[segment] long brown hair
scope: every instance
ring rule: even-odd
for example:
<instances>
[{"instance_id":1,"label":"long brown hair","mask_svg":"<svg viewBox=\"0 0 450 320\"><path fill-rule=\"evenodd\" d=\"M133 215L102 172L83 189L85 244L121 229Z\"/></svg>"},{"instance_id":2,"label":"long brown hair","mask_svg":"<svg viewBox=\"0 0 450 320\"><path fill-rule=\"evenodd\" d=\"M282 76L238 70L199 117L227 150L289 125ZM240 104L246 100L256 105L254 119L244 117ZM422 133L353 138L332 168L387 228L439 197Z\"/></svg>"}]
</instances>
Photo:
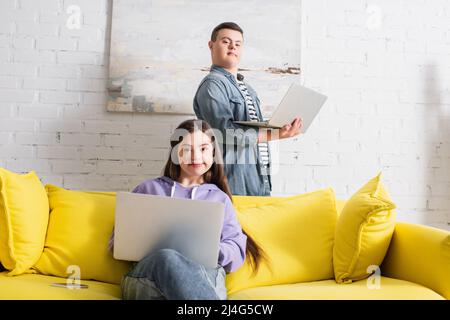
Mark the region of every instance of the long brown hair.
<instances>
[{"instance_id":1,"label":"long brown hair","mask_svg":"<svg viewBox=\"0 0 450 320\"><path fill-rule=\"evenodd\" d=\"M187 133L194 133L194 131L199 130L208 135L211 139L214 149L213 153L214 159L212 166L203 176L205 183L215 184L218 188L228 195L231 201L233 201L227 178L224 171L223 160L218 142L211 127L206 121L197 119L192 119L182 122L176 129L170 140L171 147L171 151L167 162L164 168L163 175L177 182L180 175L181 169L180 165L173 162L172 157L174 151L177 151L177 147ZM260 246L256 243L254 239L243 230L243 233L247 236L246 251L247 256L250 258L250 264L253 270L254 275L260 266L261 259L266 259L266 255Z\"/></svg>"}]
</instances>

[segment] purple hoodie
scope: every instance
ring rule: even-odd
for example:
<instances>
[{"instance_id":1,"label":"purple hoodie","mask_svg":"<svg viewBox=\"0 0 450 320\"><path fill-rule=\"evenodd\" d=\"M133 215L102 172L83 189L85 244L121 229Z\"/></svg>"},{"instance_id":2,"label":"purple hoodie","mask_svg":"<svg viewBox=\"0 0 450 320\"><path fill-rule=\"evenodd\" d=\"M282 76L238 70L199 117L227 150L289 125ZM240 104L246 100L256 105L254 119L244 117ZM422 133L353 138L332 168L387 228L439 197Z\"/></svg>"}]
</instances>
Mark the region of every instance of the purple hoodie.
<instances>
[{"instance_id":1,"label":"purple hoodie","mask_svg":"<svg viewBox=\"0 0 450 320\"><path fill-rule=\"evenodd\" d=\"M236 217L235 211L231 201L227 194L222 191L214 184L205 183L194 187L185 187L181 184L165 176L157 178L146 180L135 188L132 192L137 193L157 195L162 195L170 197L185 198L200 200L218 201L224 203L225 207L224 219L223 224L219 248L218 264L224 268L226 272L232 272L238 269L243 263L245 259L246 243L247 237L243 233L240 225ZM110 240L110 249L112 249L114 238L114 232Z\"/></svg>"}]
</instances>

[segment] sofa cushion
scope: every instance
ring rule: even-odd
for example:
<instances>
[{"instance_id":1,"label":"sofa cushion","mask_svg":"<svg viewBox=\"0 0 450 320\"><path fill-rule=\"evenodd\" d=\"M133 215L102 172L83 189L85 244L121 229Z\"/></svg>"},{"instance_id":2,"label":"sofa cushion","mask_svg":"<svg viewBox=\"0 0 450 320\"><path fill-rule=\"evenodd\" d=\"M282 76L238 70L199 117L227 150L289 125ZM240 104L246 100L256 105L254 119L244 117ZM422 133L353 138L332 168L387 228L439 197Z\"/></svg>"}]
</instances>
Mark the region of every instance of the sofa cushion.
<instances>
[{"instance_id":1,"label":"sofa cushion","mask_svg":"<svg viewBox=\"0 0 450 320\"><path fill-rule=\"evenodd\" d=\"M253 276L248 257L243 266L236 271L227 275L226 284L229 294L247 288L259 286L329 279L333 278L332 254L335 226L337 218L335 200L335 195L332 188L291 197L258 199L262 197L234 197L234 203L238 218L243 228L264 250L269 260L268 262L263 260L257 273Z\"/></svg>"},{"instance_id":2,"label":"sofa cushion","mask_svg":"<svg viewBox=\"0 0 450 320\"><path fill-rule=\"evenodd\" d=\"M49 215L49 205L47 195L44 187L37 176L34 171L24 174L17 174L4 169L0 167L0 260L4 267L10 271L9 275L16 275L28 272L31 266L37 262L43 250Z\"/></svg>"},{"instance_id":3,"label":"sofa cushion","mask_svg":"<svg viewBox=\"0 0 450 320\"><path fill-rule=\"evenodd\" d=\"M335 279L338 283L348 283L352 281L366 278L375 270L380 266L388 249L395 226L395 205L391 200L381 181L381 173L372 179L352 196L346 203L339 216L336 228L336 233L333 251L333 260Z\"/></svg>"},{"instance_id":4,"label":"sofa cushion","mask_svg":"<svg viewBox=\"0 0 450 320\"><path fill-rule=\"evenodd\" d=\"M338 218L340 214L346 203L346 200L340 199L336 199L336 208L338 216Z\"/></svg>"},{"instance_id":5,"label":"sofa cushion","mask_svg":"<svg viewBox=\"0 0 450 320\"><path fill-rule=\"evenodd\" d=\"M4 271L0 275L0 300L6 299L11 300L100 300L112 300L121 298L121 293L120 286L116 284L112 284L95 281L81 281L81 284L88 284L88 289L72 289L50 286L54 283L67 283L65 278L34 274L25 274L14 277L8 277Z\"/></svg>"},{"instance_id":6,"label":"sofa cushion","mask_svg":"<svg viewBox=\"0 0 450 320\"><path fill-rule=\"evenodd\" d=\"M381 267L382 274L390 277L414 282L425 286L432 289L450 301L450 231L448 231L429 226L401 222L397 222L389 248Z\"/></svg>"},{"instance_id":7,"label":"sofa cushion","mask_svg":"<svg viewBox=\"0 0 450 320\"><path fill-rule=\"evenodd\" d=\"M115 260L108 248L108 242L114 225L115 205L115 192L94 192L72 191L50 185L46 185L50 206L50 217L45 247L41 257L33 268L41 274L63 277L69 276L76 277L74 273L79 267L80 279L89 279L119 284L123 274L128 271L131 264L124 261Z\"/></svg>"},{"instance_id":8,"label":"sofa cushion","mask_svg":"<svg viewBox=\"0 0 450 320\"><path fill-rule=\"evenodd\" d=\"M381 276L378 287L369 279L357 281L344 285L338 284L333 280L327 280L311 282L291 284L267 286L247 289L236 292L232 294L227 298L230 300L248 300L246 299L269 300L334 300L445 300L445 298L427 287L411 282ZM369 286L368 281L371 283Z\"/></svg>"}]
</instances>

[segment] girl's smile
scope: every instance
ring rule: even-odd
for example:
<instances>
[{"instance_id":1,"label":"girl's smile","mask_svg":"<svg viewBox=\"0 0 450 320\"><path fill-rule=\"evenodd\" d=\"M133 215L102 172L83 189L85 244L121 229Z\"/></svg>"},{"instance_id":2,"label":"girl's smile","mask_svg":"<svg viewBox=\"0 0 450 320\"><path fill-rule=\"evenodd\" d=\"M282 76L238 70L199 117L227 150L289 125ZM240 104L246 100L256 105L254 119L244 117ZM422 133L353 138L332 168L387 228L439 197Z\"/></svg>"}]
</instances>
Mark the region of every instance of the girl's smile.
<instances>
[{"instance_id":1,"label":"girl's smile","mask_svg":"<svg viewBox=\"0 0 450 320\"><path fill-rule=\"evenodd\" d=\"M202 163L198 163L200 164L192 163L194 164L190 164L188 165L194 168L200 168L204 166L206 164Z\"/></svg>"}]
</instances>

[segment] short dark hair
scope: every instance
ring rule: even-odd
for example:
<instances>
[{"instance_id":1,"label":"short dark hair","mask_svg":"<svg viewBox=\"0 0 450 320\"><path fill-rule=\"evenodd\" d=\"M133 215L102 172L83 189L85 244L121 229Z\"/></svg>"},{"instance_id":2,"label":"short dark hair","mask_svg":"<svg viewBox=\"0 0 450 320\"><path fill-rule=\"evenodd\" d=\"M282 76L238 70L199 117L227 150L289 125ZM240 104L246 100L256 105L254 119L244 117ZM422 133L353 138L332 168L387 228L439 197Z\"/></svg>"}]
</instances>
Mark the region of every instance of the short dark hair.
<instances>
[{"instance_id":1,"label":"short dark hair","mask_svg":"<svg viewBox=\"0 0 450 320\"><path fill-rule=\"evenodd\" d=\"M231 29L240 32L242 35L243 37L243 31L240 26L233 22L224 22L215 27L211 35L211 41L216 41L218 32L223 29Z\"/></svg>"}]
</instances>

